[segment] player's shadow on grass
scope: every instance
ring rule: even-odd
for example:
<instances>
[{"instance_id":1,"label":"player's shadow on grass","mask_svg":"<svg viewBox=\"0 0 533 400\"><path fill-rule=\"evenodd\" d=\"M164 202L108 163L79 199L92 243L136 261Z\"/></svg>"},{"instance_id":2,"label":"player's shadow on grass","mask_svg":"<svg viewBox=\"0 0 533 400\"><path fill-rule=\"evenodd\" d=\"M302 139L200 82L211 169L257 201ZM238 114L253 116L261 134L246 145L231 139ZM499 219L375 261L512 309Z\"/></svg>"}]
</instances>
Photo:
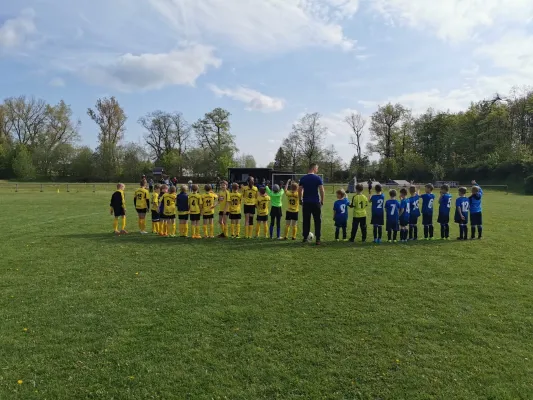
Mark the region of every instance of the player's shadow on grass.
<instances>
[{"instance_id":1,"label":"player's shadow on grass","mask_svg":"<svg viewBox=\"0 0 533 400\"><path fill-rule=\"evenodd\" d=\"M79 239L95 241L108 244L115 243L119 243L152 244L178 246L182 245L203 247L216 245L222 247L246 249L261 247L315 247L313 243L303 243L301 239L284 241L273 239L247 239L243 238L239 239L221 239L217 238L209 239L173 238L165 238L150 234L146 235L141 235L137 233L132 233L125 235L115 236L111 233L77 233L79 234L62 235L66 239ZM433 247L433 246L454 244L459 245L465 244L471 241L458 242L455 238L448 240L432 240L428 241L424 240L411 241L407 243L390 243L384 242L380 244L375 244L372 242L361 243L359 240L354 243L349 242L323 241L322 247L343 249L351 247L355 249L372 249L398 247L399 248L422 247Z\"/></svg>"}]
</instances>

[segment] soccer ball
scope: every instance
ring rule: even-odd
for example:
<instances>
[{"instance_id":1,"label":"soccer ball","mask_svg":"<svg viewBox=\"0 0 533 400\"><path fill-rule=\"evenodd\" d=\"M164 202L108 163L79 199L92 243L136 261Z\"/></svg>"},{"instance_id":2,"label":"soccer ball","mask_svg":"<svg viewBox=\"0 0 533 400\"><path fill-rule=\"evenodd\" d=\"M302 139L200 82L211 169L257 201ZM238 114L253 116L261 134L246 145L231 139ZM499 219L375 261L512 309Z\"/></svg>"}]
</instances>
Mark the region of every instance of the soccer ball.
<instances>
[{"instance_id":1,"label":"soccer ball","mask_svg":"<svg viewBox=\"0 0 533 400\"><path fill-rule=\"evenodd\" d=\"M314 234L311 232L310 232L307 238L308 241L312 241L314 238Z\"/></svg>"}]
</instances>

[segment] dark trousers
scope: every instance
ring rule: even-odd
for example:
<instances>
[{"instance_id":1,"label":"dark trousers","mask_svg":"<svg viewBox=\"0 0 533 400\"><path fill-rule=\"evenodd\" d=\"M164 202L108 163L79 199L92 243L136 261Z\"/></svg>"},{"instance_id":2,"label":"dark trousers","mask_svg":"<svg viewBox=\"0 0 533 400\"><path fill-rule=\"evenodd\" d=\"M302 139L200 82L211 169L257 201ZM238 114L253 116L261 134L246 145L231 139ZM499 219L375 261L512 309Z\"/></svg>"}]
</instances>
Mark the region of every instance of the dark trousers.
<instances>
[{"instance_id":1,"label":"dark trousers","mask_svg":"<svg viewBox=\"0 0 533 400\"><path fill-rule=\"evenodd\" d=\"M367 218L365 217L354 217L352 221L351 235L350 240L354 240L357 234L358 229L359 227L361 228L362 236L362 242L366 241L367 233L367 224L366 222Z\"/></svg>"},{"instance_id":2,"label":"dark trousers","mask_svg":"<svg viewBox=\"0 0 533 400\"><path fill-rule=\"evenodd\" d=\"M314 221L316 241L320 241L321 235L321 207L320 203L303 203L302 211L303 217L303 236L305 240L310 232L311 216L313 216Z\"/></svg>"}]
</instances>

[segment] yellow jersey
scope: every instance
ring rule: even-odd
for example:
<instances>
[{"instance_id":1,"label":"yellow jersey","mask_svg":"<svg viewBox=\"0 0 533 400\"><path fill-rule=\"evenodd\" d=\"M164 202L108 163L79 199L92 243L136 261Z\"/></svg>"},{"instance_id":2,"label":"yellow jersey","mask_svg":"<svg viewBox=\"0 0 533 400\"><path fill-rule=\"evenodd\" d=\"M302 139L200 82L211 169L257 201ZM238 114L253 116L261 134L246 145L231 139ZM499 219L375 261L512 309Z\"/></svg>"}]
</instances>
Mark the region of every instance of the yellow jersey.
<instances>
[{"instance_id":1,"label":"yellow jersey","mask_svg":"<svg viewBox=\"0 0 533 400\"><path fill-rule=\"evenodd\" d=\"M271 196L258 194L257 201L257 205L258 215L261 216L268 216L269 214L269 209L270 197Z\"/></svg>"},{"instance_id":2,"label":"yellow jersey","mask_svg":"<svg viewBox=\"0 0 533 400\"><path fill-rule=\"evenodd\" d=\"M134 196L135 205L136 209L144 209L148 208L148 200L150 196L149 192L147 189L143 188L139 188L135 191Z\"/></svg>"},{"instance_id":3,"label":"yellow jersey","mask_svg":"<svg viewBox=\"0 0 533 400\"><path fill-rule=\"evenodd\" d=\"M258 188L254 186L250 188L249 186L244 186L242 190L242 194L244 199L244 204L249 206L252 205L252 206L257 204Z\"/></svg>"},{"instance_id":4,"label":"yellow jersey","mask_svg":"<svg viewBox=\"0 0 533 400\"><path fill-rule=\"evenodd\" d=\"M218 197L215 193L211 192L209 192L202 195L202 205L203 203L202 214L205 215L213 215L215 210L214 209Z\"/></svg>"},{"instance_id":5,"label":"yellow jersey","mask_svg":"<svg viewBox=\"0 0 533 400\"><path fill-rule=\"evenodd\" d=\"M151 210L157 212L159 212L159 193L153 193L151 199Z\"/></svg>"},{"instance_id":6,"label":"yellow jersey","mask_svg":"<svg viewBox=\"0 0 533 400\"><path fill-rule=\"evenodd\" d=\"M196 193L191 193L188 198L189 206L189 214L200 214L202 205L202 197L200 194Z\"/></svg>"},{"instance_id":7,"label":"yellow jersey","mask_svg":"<svg viewBox=\"0 0 533 400\"><path fill-rule=\"evenodd\" d=\"M367 215L366 209L368 205L368 200L366 196L362 194L355 194L357 195L353 196L352 201L350 207L353 207L354 211L354 216L355 218L366 217Z\"/></svg>"},{"instance_id":8,"label":"yellow jersey","mask_svg":"<svg viewBox=\"0 0 533 400\"><path fill-rule=\"evenodd\" d=\"M238 192L231 192L229 195L229 212L232 214L240 214L241 212L242 194Z\"/></svg>"},{"instance_id":9,"label":"yellow jersey","mask_svg":"<svg viewBox=\"0 0 533 400\"><path fill-rule=\"evenodd\" d=\"M226 207L226 205L229 200L229 191L227 190L223 191L221 191L218 193L218 197L219 211L224 212Z\"/></svg>"},{"instance_id":10,"label":"yellow jersey","mask_svg":"<svg viewBox=\"0 0 533 400\"><path fill-rule=\"evenodd\" d=\"M286 191L286 195L288 198L288 202L287 211L290 212L299 212L299 198L298 191L292 191L288 190Z\"/></svg>"},{"instance_id":11,"label":"yellow jersey","mask_svg":"<svg viewBox=\"0 0 533 400\"><path fill-rule=\"evenodd\" d=\"M171 216L176 214L176 197L177 197L176 193L165 193L162 197L161 202L164 216Z\"/></svg>"}]
</instances>

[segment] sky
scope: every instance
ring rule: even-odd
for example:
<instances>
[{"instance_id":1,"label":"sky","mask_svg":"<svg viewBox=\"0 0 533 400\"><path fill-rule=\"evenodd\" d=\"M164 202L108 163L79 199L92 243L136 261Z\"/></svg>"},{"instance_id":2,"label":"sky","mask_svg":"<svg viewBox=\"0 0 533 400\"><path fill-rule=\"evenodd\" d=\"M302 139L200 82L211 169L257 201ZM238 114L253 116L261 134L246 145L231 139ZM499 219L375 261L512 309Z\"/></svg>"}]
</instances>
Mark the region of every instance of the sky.
<instances>
[{"instance_id":1,"label":"sky","mask_svg":"<svg viewBox=\"0 0 533 400\"><path fill-rule=\"evenodd\" d=\"M260 166L267 165L294 122L306 112L319 112L328 131L326 144L335 146L346 162L355 153L350 144L350 129L342 119L354 111L367 118L381 105L398 101L418 114L430 107L440 110L459 111L471 102L509 91L514 86L533 85L533 0L105 0L78 1L66 0L0 0L0 96L34 96L56 104L61 98L71 105L75 117L81 120L81 144L96 146L97 128L85 113L101 96L115 96L128 114L126 140L142 144L144 133L137 119L152 110L181 111L190 124L217 106L231 111L232 132L242 153L252 154ZM364 135L365 145L370 139L367 129Z\"/></svg>"}]
</instances>

